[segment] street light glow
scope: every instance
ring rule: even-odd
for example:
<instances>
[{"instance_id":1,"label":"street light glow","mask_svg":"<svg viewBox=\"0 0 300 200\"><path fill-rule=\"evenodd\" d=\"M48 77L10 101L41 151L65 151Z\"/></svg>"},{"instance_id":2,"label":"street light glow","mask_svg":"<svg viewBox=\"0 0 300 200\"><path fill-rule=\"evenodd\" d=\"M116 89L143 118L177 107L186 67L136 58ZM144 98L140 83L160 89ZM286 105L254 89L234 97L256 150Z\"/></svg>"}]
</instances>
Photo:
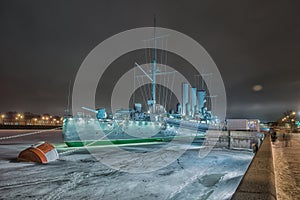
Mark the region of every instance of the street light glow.
<instances>
[{"instance_id":1,"label":"street light glow","mask_svg":"<svg viewBox=\"0 0 300 200\"><path fill-rule=\"evenodd\" d=\"M15 114L9 115L11 114L6 115L5 113L0 113L0 125L46 125L44 126L51 125L59 126L58 125L62 124L62 121L59 120L64 118L63 117L61 118L57 116L51 115L41 116L43 115L37 116L39 115L34 115L30 118L28 118L27 114L26 116L21 112L15 112Z\"/></svg>"}]
</instances>

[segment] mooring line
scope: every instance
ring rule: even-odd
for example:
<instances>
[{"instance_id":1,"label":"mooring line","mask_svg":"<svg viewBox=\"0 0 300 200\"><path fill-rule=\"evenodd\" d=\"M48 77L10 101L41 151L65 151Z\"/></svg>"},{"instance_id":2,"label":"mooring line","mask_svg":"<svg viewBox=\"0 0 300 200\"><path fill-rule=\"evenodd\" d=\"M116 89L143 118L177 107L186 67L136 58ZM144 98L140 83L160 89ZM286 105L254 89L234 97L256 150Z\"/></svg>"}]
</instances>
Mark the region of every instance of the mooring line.
<instances>
[{"instance_id":1,"label":"mooring line","mask_svg":"<svg viewBox=\"0 0 300 200\"><path fill-rule=\"evenodd\" d=\"M2 140L6 140L15 138L27 136L36 134L41 133L42 133L55 130L62 128L63 127L59 127L57 128L44 130L33 132L22 134L9 136L3 137L0 138L0 142Z\"/></svg>"},{"instance_id":2,"label":"mooring line","mask_svg":"<svg viewBox=\"0 0 300 200\"><path fill-rule=\"evenodd\" d=\"M81 147L85 148L86 147L88 147L103 139L104 138L114 132L114 130L111 131L97 140ZM59 156L64 157L66 153L67 154L73 153L81 149L83 148L81 148L74 148L76 149L72 149L64 152L59 153Z\"/></svg>"}]
</instances>

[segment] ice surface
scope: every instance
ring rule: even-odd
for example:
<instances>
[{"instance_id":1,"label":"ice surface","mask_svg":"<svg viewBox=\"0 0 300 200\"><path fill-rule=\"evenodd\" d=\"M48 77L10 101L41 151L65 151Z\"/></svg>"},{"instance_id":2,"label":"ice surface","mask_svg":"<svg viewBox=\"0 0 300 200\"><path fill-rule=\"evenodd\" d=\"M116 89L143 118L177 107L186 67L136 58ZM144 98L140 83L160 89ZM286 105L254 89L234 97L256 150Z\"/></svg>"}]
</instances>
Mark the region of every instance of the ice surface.
<instances>
[{"instance_id":1,"label":"ice surface","mask_svg":"<svg viewBox=\"0 0 300 200\"><path fill-rule=\"evenodd\" d=\"M253 156L252 152L216 149L212 151L204 158L199 158L199 148L196 146L191 147L178 159L168 166L154 172L134 174L111 169L96 159L86 150L82 148L72 153L64 155L61 160L44 165L28 163L20 163L16 162L16 158L19 152L44 136L57 144L62 144L60 131L37 136L29 136L32 138L18 138L8 141L1 141L0 149L1 153L0 160L0 198L5 199L121 199L219 199L230 199L237 187ZM151 145L141 145L137 146L131 146L127 149L135 149L140 152L147 151L152 148ZM109 151L110 148L102 148L101 151ZM0 131L1 137L6 134ZM114 155L110 154L111 158L114 159ZM63 148L57 148L61 152ZM129 160L135 158L126 158Z\"/></svg>"}]
</instances>

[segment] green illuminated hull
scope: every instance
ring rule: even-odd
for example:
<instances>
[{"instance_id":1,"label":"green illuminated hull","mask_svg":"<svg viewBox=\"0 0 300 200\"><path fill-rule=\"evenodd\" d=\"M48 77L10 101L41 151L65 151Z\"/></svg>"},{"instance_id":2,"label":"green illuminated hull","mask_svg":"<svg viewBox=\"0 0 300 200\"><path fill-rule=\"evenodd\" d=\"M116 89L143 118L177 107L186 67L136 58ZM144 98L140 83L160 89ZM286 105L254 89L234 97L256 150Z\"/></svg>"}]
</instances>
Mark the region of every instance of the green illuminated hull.
<instances>
[{"instance_id":1,"label":"green illuminated hull","mask_svg":"<svg viewBox=\"0 0 300 200\"><path fill-rule=\"evenodd\" d=\"M179 137L172 137L154 138L143 138L131 139L109 140L83 141L68 141L64 142L66 143L68 147L74 147L93 146L98 146L113 145L132 144L142 143L169 142L174 139L184 139L189 137L181 137L177 136ZM204 136L197 136L193 138L195 139L199 139L201 140L205 138Z\"/></svg>"},{"instance_id":2,"label":"green illuminated hull","mask_svg":"<svg viewBox=\"0 0 300 200\"><path fill-rule=\"evenodd\" d=\"M99 146L117 144L127 144L140 143L157 142L163 142L167 141L166 138L146 138L144 139L131 139L113 140L108 140L90 141L68 141L64 142L66 143L68 147L75 147L92 146Z\"/></svg>"},{"instance_id":3,"label":"green illuminated hull","mask_svg":"<svg viewBox=\"0 0 300 200\"><path fill-rule=\"evenodd\" d=\"M175 132L179 126L183 127L181 130L188 125L193 129L198 128L193 124L189 125L190 122L184 122L187 124L181 124L178 122L174 123L172 120L173 127L172 131L168 131L162 129L162 123L158 122L138 121L118 121L104 122L96 120L92 118L65 118L63 128L63 135L65 143L70 147L96 146L111 145L116 145L146 143L164 142L168 142L176 140L176 142L191 141L196 138L205 135L205 130L192 130L188 129L185 131L178 134ZM155 136L151 134L156 133Z\"/></svg>"}]
</instances>

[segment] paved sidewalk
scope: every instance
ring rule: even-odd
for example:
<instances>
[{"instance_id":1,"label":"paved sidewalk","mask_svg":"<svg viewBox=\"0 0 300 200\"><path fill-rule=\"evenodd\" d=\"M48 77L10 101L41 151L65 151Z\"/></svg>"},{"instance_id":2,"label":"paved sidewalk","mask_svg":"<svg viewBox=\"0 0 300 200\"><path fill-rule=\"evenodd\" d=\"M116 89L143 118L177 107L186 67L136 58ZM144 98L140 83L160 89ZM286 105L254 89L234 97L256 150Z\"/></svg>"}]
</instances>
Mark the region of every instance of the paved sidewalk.
<instances>
[{"instance_id":1,"label":"paved sidewalk","mask_svg":"<svg viewBox=\"0 0 300 200\"><path fill-rule=\"evenodd\" d=\"M289 134L285 134L285 138L283 138L283 133L277 133L278 138L272 145L273 149L273 153L275 172L276 191L278 200L287 200L291 199L292 200L300 198L300 133Z\"/></svg>"}]
</instances>

